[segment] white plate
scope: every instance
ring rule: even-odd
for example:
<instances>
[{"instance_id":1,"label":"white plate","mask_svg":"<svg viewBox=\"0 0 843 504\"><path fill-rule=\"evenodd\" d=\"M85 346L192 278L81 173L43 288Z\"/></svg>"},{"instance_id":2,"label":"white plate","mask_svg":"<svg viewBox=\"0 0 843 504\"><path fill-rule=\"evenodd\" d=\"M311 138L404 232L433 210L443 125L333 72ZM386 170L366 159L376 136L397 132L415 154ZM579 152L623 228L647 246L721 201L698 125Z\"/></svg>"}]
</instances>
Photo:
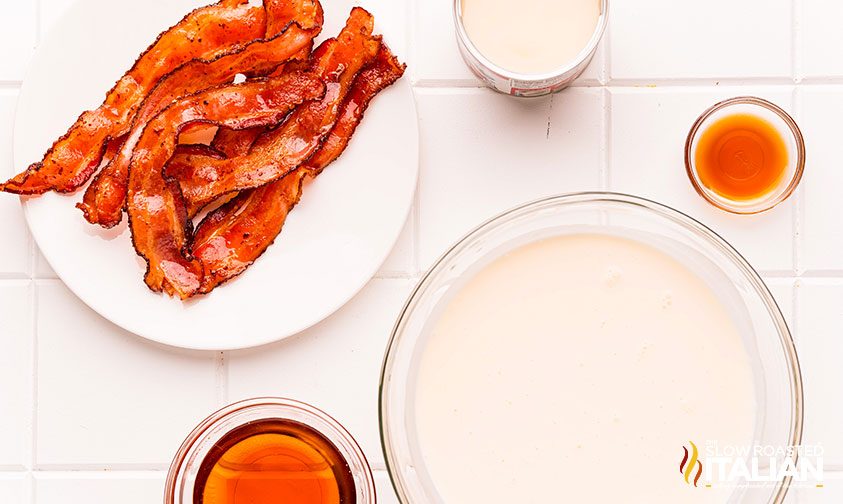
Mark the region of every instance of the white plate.
<instances>
[{"instance_id":1,"label":"white plate","mask_svg":"<svg viewBox=\"0 0 843 504\"><path fill-rule=\"evenodd\" d=\"M299 205L292 212L275 244L244 274L208 295L185 303L148 290L143 281L143 263L132 248L125 222L108 232L86 223L75 206L82 193L67 196L52 194L24 201L25 214L34 238L53 269L77 296L108 320L142 337L178 347L219 350L251 347L282 339L314 325L342 306L368 282L393 248L411 207L418 173L418 128L412 89L406 76L374 100L346 152L307 188ZM81 0L71 7L38 49L21 92L16 116L14 155L17 170L38 159L82 111L98 107L104 95L156 35L182 18L189 10L209 2L193 0L148 0L141 2L105 0ZM323 38L337 33L355 2L343 0L324 1L326 20ZM401 49L405 34L404 23L386 23L372 7L377 30L394 42L399 58L406 59Z\"/></svg>"}]
</instances>

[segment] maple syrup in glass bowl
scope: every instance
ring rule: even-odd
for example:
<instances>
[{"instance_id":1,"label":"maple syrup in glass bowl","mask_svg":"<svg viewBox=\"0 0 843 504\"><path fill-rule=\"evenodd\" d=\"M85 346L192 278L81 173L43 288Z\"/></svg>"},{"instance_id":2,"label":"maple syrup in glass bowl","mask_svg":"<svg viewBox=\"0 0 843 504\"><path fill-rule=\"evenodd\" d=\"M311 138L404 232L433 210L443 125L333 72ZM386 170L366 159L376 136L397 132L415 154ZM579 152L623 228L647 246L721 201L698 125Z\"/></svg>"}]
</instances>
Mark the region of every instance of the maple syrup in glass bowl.
<instances>
[{"instance_id":1,"label":"maple syrup in glass bowl","mask_svg":"<svg viewBox=\"0 0 843 504\"><path fill-rule=\"evenodd\" d=\"M374 484L370 468L363 453L351 435L335 420L320 410L300 402L277 398L259 398L233 404L211 415L190 434L179 450L170 468L165 489L165 504L266 504L284 502L303 504L371 504L376 502Z\"/></svg>"}]
</instances>

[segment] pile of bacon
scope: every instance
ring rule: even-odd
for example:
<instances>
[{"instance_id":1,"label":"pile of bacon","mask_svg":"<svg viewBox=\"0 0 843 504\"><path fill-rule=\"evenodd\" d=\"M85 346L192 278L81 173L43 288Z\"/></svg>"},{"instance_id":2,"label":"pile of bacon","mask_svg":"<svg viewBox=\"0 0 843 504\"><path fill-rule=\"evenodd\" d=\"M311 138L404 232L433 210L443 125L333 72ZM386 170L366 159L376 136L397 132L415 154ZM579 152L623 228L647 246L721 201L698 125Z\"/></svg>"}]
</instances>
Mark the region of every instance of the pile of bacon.
<instances>
[{"instance_id":1,"label":"pile of bacon","mask_svg":"<svg viewBox=\"0 0 843 504\"><path fill-rule=\"evenodd\" d=\"M301 195L303 182L319 173L343 152L372 97L401 77L405 68L373 32L373 17L361 8L353 8L342 32L313 49L313 40L321 31L323 15L319 0L265 0L261 6L251 6L247 0L225 0L196 10L158 37L107 95L100 108L83 113L67 133L55 142L42 160L0 186L1 191L25 195L75 192L94 176L78 206L90 223L109 228L118 224L126 211L135 251L147 262L145 281L150 289L185 299L208 292L243 272L271 245ZM184 133L210 127L218 127L210 145L179 143ZM206 208L213 208L194 229L193 218Z\"/></svg>"}]
</instances>

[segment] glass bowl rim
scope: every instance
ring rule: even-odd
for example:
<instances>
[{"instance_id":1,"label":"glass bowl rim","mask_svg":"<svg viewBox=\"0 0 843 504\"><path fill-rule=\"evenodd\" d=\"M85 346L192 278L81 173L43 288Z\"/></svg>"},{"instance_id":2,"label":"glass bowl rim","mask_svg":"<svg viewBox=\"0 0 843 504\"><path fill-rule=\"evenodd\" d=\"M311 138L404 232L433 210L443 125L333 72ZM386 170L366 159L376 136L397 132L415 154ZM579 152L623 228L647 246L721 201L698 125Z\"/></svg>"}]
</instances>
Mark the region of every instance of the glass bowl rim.
<instances>
[{"instance_id":1,"label":"glass bowl rim","mask_svg":"<svg viewBox=\"0 0 843 504\"><path fill-rule=\"evenodd\" d=\"M748 95L735 97L720 101L709 107L695 120L686 138L684 150L684 161L687 175L697 193L713 206L731 213L745 215L757 214L770 210L790 197L798 186L804 173L806 153L803 134L797 123L789 113L779 106L763 98ZM790 131L796 144L796 165L795 170L788 184L780 194L771 200L763 200L757 205L745 208L735 205L731 205L727 199L719 200L712 197L708 189L704 187L698 177L694 162L692 158L692 146L703 124L715 113L734 105L751 105L763 108L773 113L783 121Z\"/></svg>"},{"instance_id":2,"label":"glass bowl rim","mask_svg":"<svg viewBox=\"0 0 843 504\"><path fill-rule=\"evenodd\" d=\"M381 446L388 475L399 500L402 504L410 504L407 487L402 480L401 471L387 438L392 438L388 422L389 413L386 409L387 375L391 375L394 354L402 339L404 325L420 299L420 292L431 284L437 274L446 269L449 260L480 237L512 219L528 215L543 209L580 203L602 203L626 205L649 211L678 225L687 231L705 239L735 265L745 277L764 304L773 321L787 366L788 378L792 395L788 445L796 447L802 444L804 421L804 395L801 368L792 334L777 302L764 281L751 264L725 239L703 223L683 212L667 205L645 198L623 193L604 191L588 191L553 195L522 204L486 220L472 229L445 251L422 276L410 294L395 322L383 359L378 388L378 416ZM793 477L788 476L777 484L771 504L783 504ZM797 453L792 462L797 463Z\"/></svg>"},{"instance_id":3,"label":"glass bowl rim","mask_svg":"<svg viewBox=\"0 0 843 504\"><path fill-rule=\"evenodd\" d=\"M342 452L337 440L344 441L343 445L351 450L353 456L363 469L362 478L373 503L377 501L373 472L366 456L359 444L349 431L333 417L319 408L297 400L280 397L265 396L241 400L222 407L201 421L186 437L174 456L167 473L165 483L164 504L176 503L176 493L182 469L186 463L195 445L213 428L234 415L249 410L259 410L264 407L278 407L293 411L298 411L326 423L334 432L327 432L308 424L308 427L316 430ZM235 428L245 424L238 424Z\"/></svg>"}]
</instances>

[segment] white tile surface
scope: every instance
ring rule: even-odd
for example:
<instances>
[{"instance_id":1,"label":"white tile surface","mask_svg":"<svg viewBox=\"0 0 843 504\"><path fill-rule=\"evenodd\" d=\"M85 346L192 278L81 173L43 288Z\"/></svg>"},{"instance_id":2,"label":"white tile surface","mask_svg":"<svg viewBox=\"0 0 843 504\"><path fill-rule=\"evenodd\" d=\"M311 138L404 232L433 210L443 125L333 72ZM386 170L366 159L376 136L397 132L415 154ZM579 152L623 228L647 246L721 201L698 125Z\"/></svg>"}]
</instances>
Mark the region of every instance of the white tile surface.
<instances>
[{"instance_id":1,"label":"white tile surface","mask_svg":"<svg viewBox=\"0 0 843 504\"><path fill-rule=\"evenodd\" d=\"M315 327L291 339L253 350L228 353L230 401L269 395L289 397L311 403L338 419L359 442L373 467L383 467L383 458L380 446L377 415L378 388L382 358L396 318L410 292L413 282L399 279L376 279L371 282L357 298L328 319Z\"/></svg>"},{"instance_id":2,"label":"white tile surface","mask_svg":"<svg viewBox=\"0 0 843 504\"><path fill-rule=\"evenodd\" d=\"M825 449L825 465L843 468L843 403L840 399L843 380L843 287L843 280L823 280L807 279L801 281L798 290L800 311L798 325L797 343L804 382L806 413L804 440L806 444L821 443Z\"/></svg>"},{"instance_id":3,"label":"white tile surface","mask_svg":"<svg viewBox=\"0 0 843 504\"><path fill-rule=\"evenodd\" d=\"M766 280L796 335L805 378L807 406L806 442L823 442L831 466L825 488L793 491L788 504L843 503L843 408L839 399L843 378L843 240L839 125L843 110L843 3L824 0L613 1L610 30L591 66L573 89L551 98L515 102L482 89L460 59L454 39L450 0L362 0L384 26L407 25L408 40L389 38L390 46L410 63L409 75L417 85L421 135L421 180L415 213L375 281L345 308L318 326L290 340L251 351L226 354L226 367L220 370L214 354L188 353L145 343L110 324L84 306L57 281L38 281L37 292L27 278L52 279L55 275L30 241L17 198L0 195L0 492L0 503L24 504L160 502L165 466L186 433L227 395L229 400L260 394L287 395L310 401L336 415L357 437L375 466L380 503L397 504L379 448L376 417L376 387L384 348L397 313L419 273L473 225L516 204L555 193L610 188L655 198L689 213L719 231L767 275ZM760 94L790 110L794 77L806 79L796 85L798 119L806 138L809 159L797 209L792 201L767 214L750 218L725 215L707 206L686 182L681 149L692 120L713 101L734 95ZM73 0L21 0L0 6L0 177L8 177L23 167L12 165L12 121L19 84L39 31L43 37ZM34 453L30 436L33 389L37 395ZM38 341L33 340L32 320L38 323ZM32 349L37 349L36 373L32 368ZM38 471L26 472L34 457ZM748 85L714 86L719 81ZM609 88L593 87L609 78ZM658 88L635 88L653 82Z\"/></svg>"},{"instance_id":4,"label":"white tile surface","mask_svg":"<svg viewBox=\"0 0 843 504\"><path fill-rule=\"evenodd\" d=\"M34 288L30 281L20 280L0 283L0 337L3 342L3 349L0 353L0 467L22 467L29 466L32 440L31 434L32 408L32 371L33 295Z\"/></svg>"},{"instance_id":5,"label":"white tile surface","mask_svg":"<svg viewBox=\"0 0 843 504\"><path fill-rule=\"evenodd\" d=\"M26 503L30 492L30 483L28 478L25 474L17 473L10 473L8 474L0 474L0 502L11 504Z\"/></svg>"},{"instance_id":6,"label":"white tile surface","mask_svg":"<svg viewBox=\"0 0 843 504\"><path fill-rule=\"evenodd\" d=\"M151 344L119 329L90 310L58 281L38 281L38 343L37 428L38 436L36 460L39 467L131 465L166 466L184 437L198 422L217 407L215 384L215 354L186 352Z\"/></svg>"},{"instance_id":7,"label":"white tile surface","mask_svg":"<svg viewBox=\"0 0 843 504\"><path fill-rule=\"evenodd\" d=\"M629 193L654 199L687 213L720 233L757 268L763 270L791 270L793 265L793 201L787 201L771 211L756 216L735 216L716 209L696 194L687 177L684 164L684 143L692 123L708 106L727 97L742 94L753 94L767 98L786 109L791 109L791 90L787 87L748 88L613 88L611 92L612 121L610 134L611 142L610 188L614 191Z\"/></svg>"},{"instance_id":8,"label":"white tile surface","mask_svg":"<svg viewBox=\"0 0 843 504\"><path fill-rule=\"evenodd\" d=\"M843 270L843 228L840 217L843 213L843 199L836 188L843 188L843 172L840 168L840 140L838 128L830 126L836 123L843 114L843 93L839 87L822 87L800 88L798 97L801 107L799 118L806 141L806 167L803 179L803 252L800 262L800 268L810 270Z\"/></svg>"},{"instance_id":9,"label":"white tile surface","mask_svg":"<svg viewBox=\"0 0 843 504\"><path fill-rule=\"evenodd\" d=\"M35 491L36 501L40 504L61 504L74 503L97 504L143 504L156 503L162 501L165 474L160 472L127 472L116 474L105 472L97 473L93 472L73 473L37 474L35 480Z\"/></svg>"},{"instance_id":10,"label":"white tile surface","mask_svg":"<svg viewBox=\"0 0 843 504\"><path fill-rule=\"evenodd\" d=\"M0 246L0 277L23 277L29 275L30 263L30 240L23 216L19 199L15 196L3 194L0 200L0 223L2 223L3 243L16 244L12 246ZM19 171L13 166L12 139L12 132L14 121L14 114L18 91L13 89L0 89L0 179L5 181ZM3 63L0 63L0 72L2 72Z\"/></svg>"},{"instance_id":11,"label":"white tile surface","mask_svg":"<svg viewBox=\"0 0 843 504\"><path fill-rule=\"evenodd\" d=\"M601 134L604 96L600 89L576 88L551 98L517 101L486 90L463 90L445 93L438 90L420 90L417 96L420 124L421 152L419 253L421 269L426 269L454 242L479 223L521 203L557 193L596 189L600 186Z\"/></svg>"},{"instance_id":12,"label":"white tile surface","mask_svg":"<svg viewBox=\"0 0 843 504\"><path fill-rule=\"evenodd\" d=\"M10 2L3 2L2 11L2 20L3 28L0 32L0 45L3 49L2 54L2 63L0 63L0 81L19 81L23 79L27 64L36 44L36 28L37 0L17 0Z\"/></svg>"},{"instance_id":13,"label":"white tile surface","mask_svg":"<svg viewBox=\"0 0 843 504\"><path fill-rule=\"evenodd\" d=\"M802 43L800 49L800 56L802 65L801 74L806 77L823 79L832 76L843 76L843 60L828 49L843 47L843 2L823 0L800 0L797 4L801 9L800 35Z\"/></svg>"},{"instance_id":14,"label":"white tile surface","mask_svg":"<svg viewBox=\"0 0 843 504\"><path fill-rule=\"evenodd\" d=\"M677 2L672 0L611 1L610 14L611 36L611 78L641 80L654 79L791 77L791 18L792 5L790 0L737 1L731 0L708 0L704 2Z\"/></svg>"}]
</instances>

